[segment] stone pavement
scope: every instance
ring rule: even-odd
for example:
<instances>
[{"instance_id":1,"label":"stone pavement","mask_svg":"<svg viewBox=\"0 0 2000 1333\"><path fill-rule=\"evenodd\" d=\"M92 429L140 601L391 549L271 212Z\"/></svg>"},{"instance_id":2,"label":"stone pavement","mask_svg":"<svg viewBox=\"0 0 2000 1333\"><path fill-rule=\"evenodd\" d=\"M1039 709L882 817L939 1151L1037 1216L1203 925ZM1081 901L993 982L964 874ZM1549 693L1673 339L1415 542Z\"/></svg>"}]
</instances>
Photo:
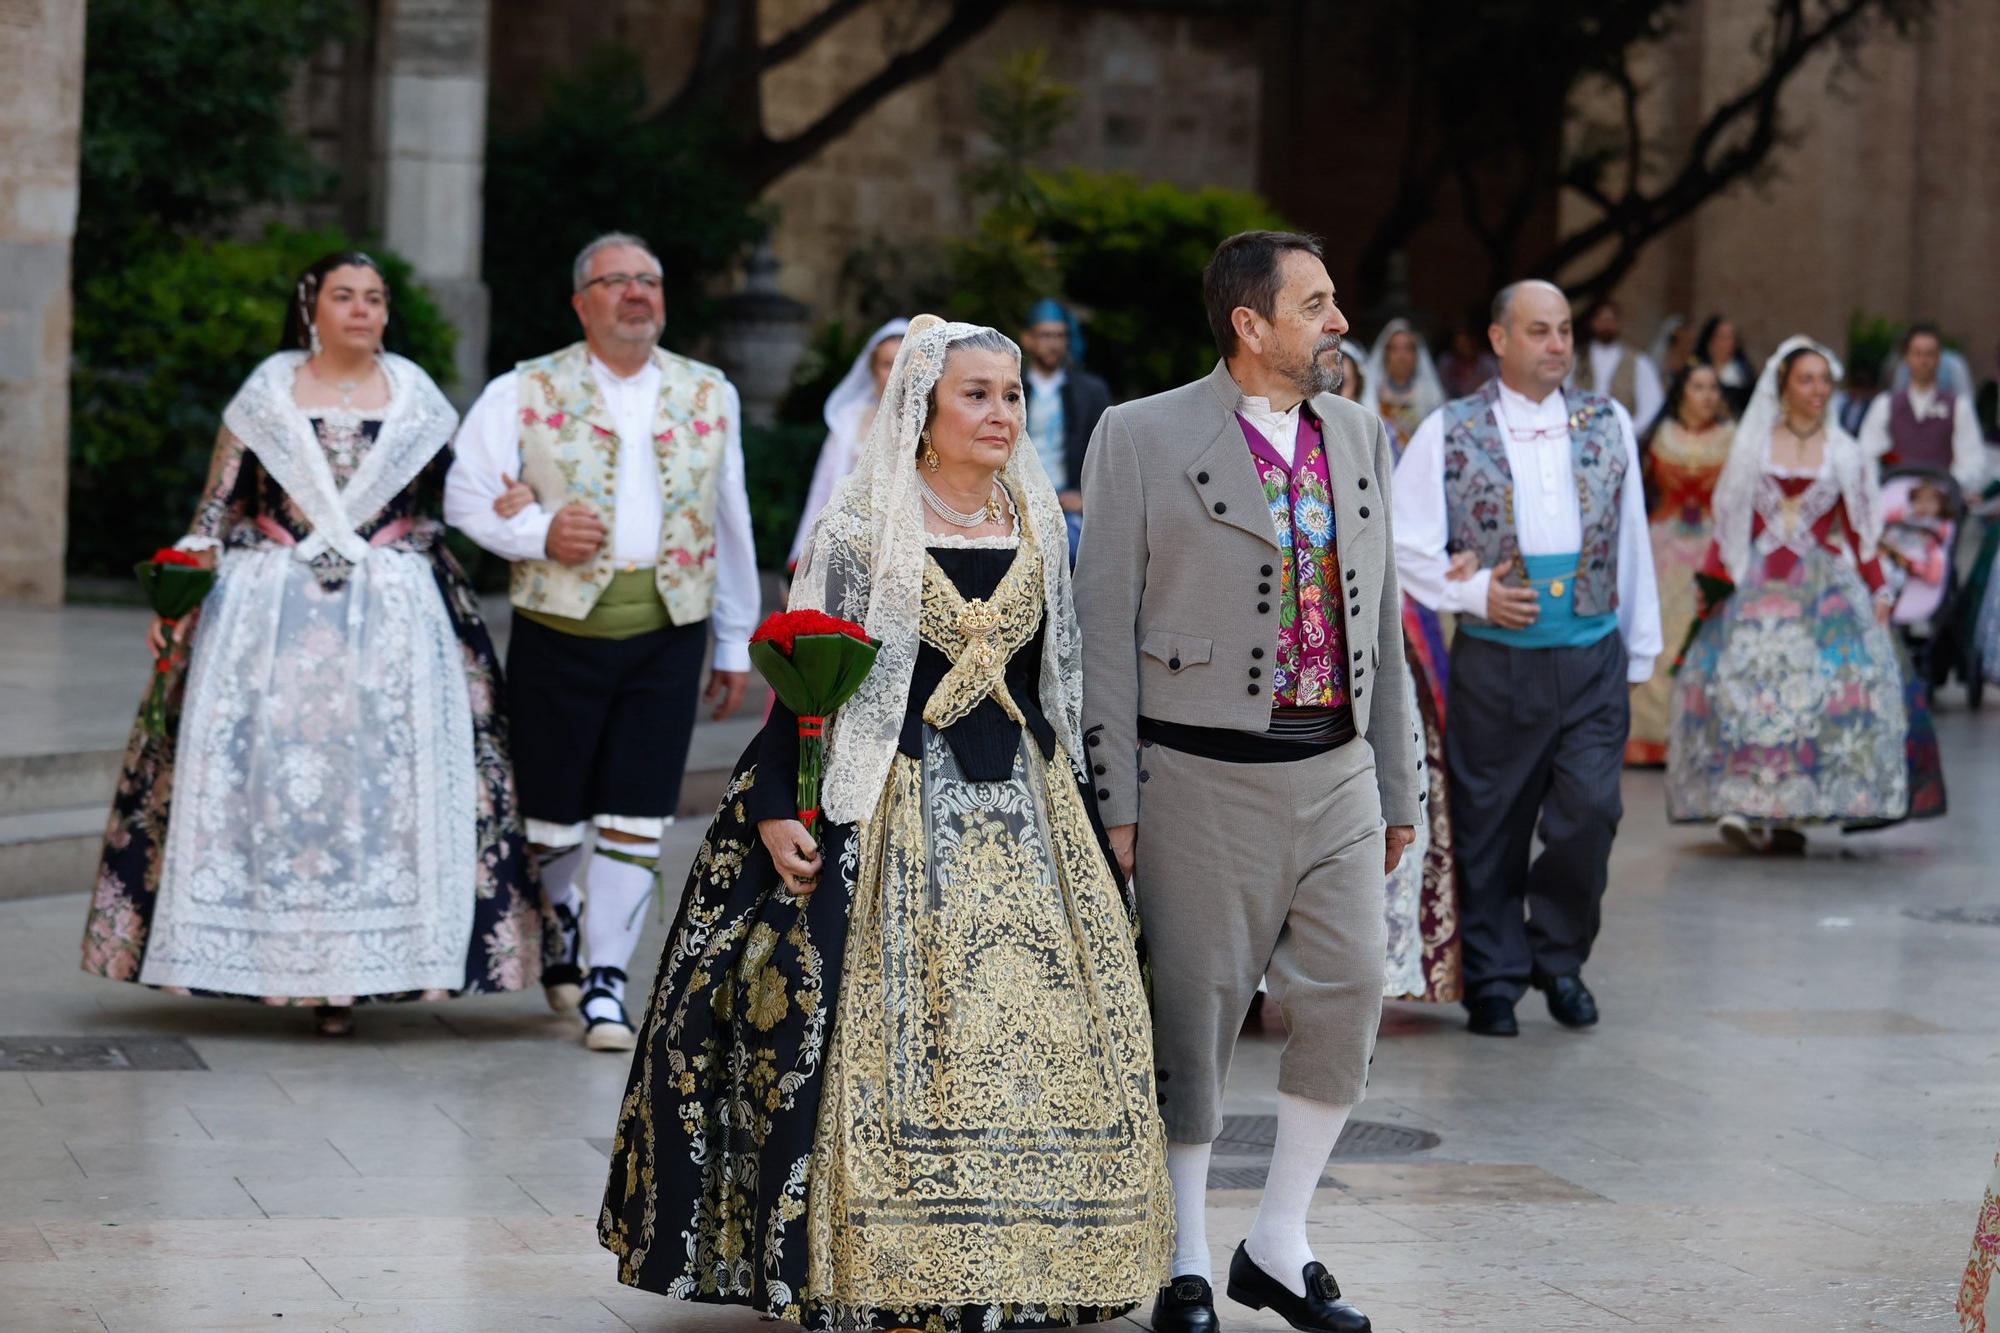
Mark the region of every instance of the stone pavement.
<instances>
[{"instance_id":1,"label":"stone pavement","mask_svg":"<svg viewBox=\"0 0 2000 1333\"><path fill-rule=\"evenodd\" d=\"M1806 861L1741 860L1703 831L1665 826L1658 775L1631 775L1603 940L1589 972L1607 1017L1589 1034L1559 1030L1531 1000L1518 1041L1467 1036L1457 1010L1392 1005L1362 1119L1435 1133L1437 1146L1396 1157L1336 1158L1318 1195L1313 1233L1320 1254L1384 1333L1518 1333L1660 1327L1770 1333L1956 1328L1950 1305L2000 1124L2000 1014L1990 1000L2000 961L2000 823L2000 715L1960 709L1941 716L1955 814L1944 822L1857 839L1820 838ZM537 994L360 1010L357 1040L315 1039L308 1013L166 996L77 972L82 894L0 902L0 1037L181 1038L206 1069L0 1072L0 1328L29 1331L324 1330L495 1333L535 1329L753 1333L754 1315L682 1305L619 1286L592 1232L624 1059L582 1051L573 1022L549 1015ZM1232 1115L1272 1110L1276 1044L1247 1044L1231 1074ZM1247 1226L1256 1195L1232 1188L1208 1198L1218 1267ZM1275 1319L1224 1305L1229 1333L1277 1329ZM675 828L668 860L685 865L702 831ZM663 929L655 922L640 957L656 957ZM1976 908L1940 922L1912 914Z\"/></svg>"}]
</instances>

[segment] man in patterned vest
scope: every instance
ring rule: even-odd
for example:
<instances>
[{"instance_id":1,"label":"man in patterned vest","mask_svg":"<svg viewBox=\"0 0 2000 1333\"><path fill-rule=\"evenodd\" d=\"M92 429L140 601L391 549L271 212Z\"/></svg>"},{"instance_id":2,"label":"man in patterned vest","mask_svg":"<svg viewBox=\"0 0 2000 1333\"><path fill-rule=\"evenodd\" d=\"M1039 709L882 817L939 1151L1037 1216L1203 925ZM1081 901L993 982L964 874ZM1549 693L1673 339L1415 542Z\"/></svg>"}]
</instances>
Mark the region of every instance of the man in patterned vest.
<instances>
[{"instance_id":1,"label":"man in patterned vest","mask_svg":"<svg viewBox=\"0 0 2000 1333\"><path fill-rule=\"evenodd\" d=\"M1909 383L1903 389L1877 395L1862 420L1858 437L1866 452L1886 467L1917 467L1950 472L1967 496L1977 496L1984 484L1987 465L1985 442L1970 395L1955 393L1940 381L1943 345L1938 330L1930 324L1916 324L1904 335L1903 356Z\"/></svg>"},{"instance_id":2,"label":"man in patterned vest","mask_svg":"<svg viewBox=\"0 0 2000 1333\"><path fill-rule=\"evenodd\" d=\"M507 669L513 752L529 840L542 861L546 895L563 929L543 974L549 1002L559 1011L581 1006L587 1048L627 1051L636 1037L624 1004L625 970L638 939L665 826L676 812L710 635L716 644L705 698L719 720L735 712L744 696L759 595L741 447L739 395L717 369L658 348L665 316L659 261L638 237L614 233L591 242L574 261L572 299L585 339L494 379L464 419L446 489L446 518L510 565L513 619ZM594 853L584 866L586 839L594 832Z\"/></svg>"},{"instance_id":3,"label":"man in patterned vest","mask_svg":"<svg viewBox=\"0 0 2000 1333\"><path fill-rule=\"evenodd\" d=\"M1380 1017L1385 963L1385 883L1423 814L1423 752L1406 680L1387 488L1394 457L1379 416L1337 395L1345 322L1315 240L1264 230L1228 238L1204 274L1207 314L1222 358L1203 380L1106 411L1083 459L1084 525L1075 594L1084 640L1086 752L1111 848L1134 880L1155 979L1155 1049L1177 1218L1176 1260L1151 1316L1153 1333L1216 1333L1203 1204L1233 1046L1261 977L1267 976L1289 1027L1279 1066L1276 1140L1262 1202L1228 1269L1228 1296L1314 1333L1364 1333L1370 1322L1348 1302L1307 1241L1307 1211L1347 1116L1362 1094Z\"/></svg>"},{"instance_id":4,"label":"man in patterned vest","mask_svg":"<svg viewBox=\"0 0 2000 1333\"><path fill-rule=\"evenodd\" d=\"M1446 726L1451 818L1458 861L1469 1028L1489 1036L1516 1035L1515 1004L1531 985L1546 991L1551 1015L1570 1028L1595 1024L1598 1009L1580 974L1596 936L1612 841L1622 812L1620 784L1630 716L1627 686L1647 680L1663 647L1636 437L1625 407L1598 394L1563 387L1574 357L1569 305L1559 288L1533 280L1504 288L1494 301L1489 338L1501 365L1500 379L1441 408L1420 426L1395 471L1395 537L1401 586L1425 606L1457 615ZM1449 557L1460 550L1476 554L1481 571L1463 582L1446 578ZM1530 861L1531 843L1539 830L1544 850Z\"/></svg>"},{"instance_id":5,"label":"man in patterned vest","mask_svg":"<svg viewBox=\"0 0 2000 1333\"><path fill-rule=\"evenodd\" d=\"M1588 310L1583 324L1589 336L1586 354L1577 359L1571 386L1608 397L1624 406L1640 432L1646 429L1664 405L1664 391L1659 372L1649 356L1622 342L1622 312L1615 300L1607 297L1596 301Z\"/></svg>"}]
</instances>

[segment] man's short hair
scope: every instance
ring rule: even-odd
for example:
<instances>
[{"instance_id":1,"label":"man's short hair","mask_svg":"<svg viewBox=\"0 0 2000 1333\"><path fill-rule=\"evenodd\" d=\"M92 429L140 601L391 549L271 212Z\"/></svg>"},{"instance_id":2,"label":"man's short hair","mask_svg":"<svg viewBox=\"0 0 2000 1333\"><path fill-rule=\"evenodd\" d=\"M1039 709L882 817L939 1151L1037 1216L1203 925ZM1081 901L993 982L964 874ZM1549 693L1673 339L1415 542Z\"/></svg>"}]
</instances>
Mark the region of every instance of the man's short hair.
<instances>
[{"instance_id":1,"label":"man's short hair","mask_svg":"<svg viewBox=\"0 0 2000 1333\"><path fill-rule=\"evenodd\" d=\"M1903 336L1902 349L1906 354L1915 339L1921 336L1928 336L1938 343L1941 352L1943 348L1943 341L1940 329L1934 324L1924 320L1911 325Z\"/></svg>"},{"instance_id":2,"label":"man's short hair","mask_svg":"<svg viewBox=\"0 0 2000 1333\"><path fill-rule=\"evenodd\" d=\"M642 251L653 261L655 268L663 272L663 265L644 239L634 234L623 232L609 232L596 237L580 250L573 263L573 292L581 292L590 279L590 268L595 255L605 249L622 246L636 248Z\"/></svg>"},{"instance_id":3,"label":"man's short hair","mask_svg":"<svg viewBox=\"0 0 2000 1333\"><path fill-rule=\"evenodd\" d=\"M1203 273L1204 298L1212 334L1222 356L1235 354L1239 341L1232 319L1235 308L1249 308L1268 320L1275 318L1277 296L1283 285L1281 264L1284 253L1297 250L1323 260L1323 252L1317 238L1301 233L1252 229L1229 237L1218 246Z\"/></svg>"}]
</instances>

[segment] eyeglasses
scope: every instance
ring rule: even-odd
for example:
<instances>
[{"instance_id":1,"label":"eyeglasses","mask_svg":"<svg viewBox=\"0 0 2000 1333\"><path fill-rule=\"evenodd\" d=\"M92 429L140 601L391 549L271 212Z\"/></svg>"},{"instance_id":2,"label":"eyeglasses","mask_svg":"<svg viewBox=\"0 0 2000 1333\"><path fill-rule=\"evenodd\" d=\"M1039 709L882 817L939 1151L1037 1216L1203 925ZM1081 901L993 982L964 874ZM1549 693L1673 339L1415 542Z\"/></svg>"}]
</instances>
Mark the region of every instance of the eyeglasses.
<instances>
[{"instance_id":1,"label":"eyeglasses","mask_svg":"<svg viewBox=\"0 0 2000 1333\"><path fill-rule=\"evenodd\" d=\"M1567 424L1560 426L1541 427L1530 429L1508 426L1508 435L1513 442L1526 444L1539 440L1567 439L1569 434Z\"/></svg>"},{"instance_id":2,"label":"eyeglasses","mask_svg":"<svg viewBox=\"0 0 2000 1333\"><path fill-rule=\"evenodd\" d=\"M631 274L623 273L610 273L587 281L583 284L584 288L600 285L604 285L615 290L622 289L635 284L648 293L659 291L663 285L661 275L650 273Z\"/></svg>"}]
</instances>

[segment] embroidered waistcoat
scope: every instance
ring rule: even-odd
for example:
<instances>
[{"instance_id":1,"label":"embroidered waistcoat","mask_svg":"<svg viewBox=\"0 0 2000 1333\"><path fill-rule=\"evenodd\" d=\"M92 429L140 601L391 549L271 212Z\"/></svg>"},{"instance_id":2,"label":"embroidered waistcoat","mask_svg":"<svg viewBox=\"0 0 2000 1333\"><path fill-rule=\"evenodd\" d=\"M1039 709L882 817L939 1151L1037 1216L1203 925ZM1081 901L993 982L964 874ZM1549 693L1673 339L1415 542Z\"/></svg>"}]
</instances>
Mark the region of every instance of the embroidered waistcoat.
<instances>
[{"instance_id":1,"label":"embroidered waistcoat","mask_svg":"<svg viewBox=\"0 0 2000 1333\"><path fill-rule=\"evenodd\" d=\"M1319 423L1301 410L1297 441L1305 451L1290 470L1283 466L1271 445L1245 419L1238 417L1259 474L1282 555L1278 632L1271 684L1272 704L1279 707L1332 708L1348 703L1342 602L1331 478Z\"/></svg>"},{"instance_id":2,"label":"embroidered waistcoat","mask_svg":"<svg viewBox=\"0 0 2000 1333\"><path fill-rule=\"evenodd\" d=\"M1515 526L1514 485L1504 441L1494 410L1499 391L1495 380L1471 396L1447 403L1443 449L1450 549L1475 551L1483 568L1512 559L1517 579L1524 569ZM1575 613L1584 618L1617 610L1617 556L1622 490L1630 459L1609 397L1573 388L1565 394L1573 471L1577 485L1582 535L1576 578Z\"/></svg>"},{"instance_id":3,"label":"embroidered waistcoat","mask_svg":"<svg viewBox=\"0 0 2000 1333\"><path fill-rule=\"evenodd\" d=\"M623 441L591 369L587 345L580 342L558 352L519 364L521 478L550 511L576 500L595 508L609 530L615 522L616 467L620 448L650 448L656 458L664 510L654 581L673 624L686 625L708 617L714 603L717 491L727 432L725 379L718 369L656 348L652 355L662 374L650 441ZM593 561L573 567L546 560L518 561L511 568L511 601L517 606L565 618L585 619L617 569L607 545Z\"/></svg>"},{"instance_id":4,"label":"embroidered waistcoat","mask_svg":"<svg viewBox=\"0 0 2000 1333\"><path fill-rule=\"evenodd\" d=\"M1949 472L1954 460L1955 396L1941 388L1936 390L1930 411L1920 420L1913 409L1907 392L1897 391L1892 396L1888 425L1891 447L1882 460L1888 466L1920 466Z\"/></svg>"}]
</instances>

